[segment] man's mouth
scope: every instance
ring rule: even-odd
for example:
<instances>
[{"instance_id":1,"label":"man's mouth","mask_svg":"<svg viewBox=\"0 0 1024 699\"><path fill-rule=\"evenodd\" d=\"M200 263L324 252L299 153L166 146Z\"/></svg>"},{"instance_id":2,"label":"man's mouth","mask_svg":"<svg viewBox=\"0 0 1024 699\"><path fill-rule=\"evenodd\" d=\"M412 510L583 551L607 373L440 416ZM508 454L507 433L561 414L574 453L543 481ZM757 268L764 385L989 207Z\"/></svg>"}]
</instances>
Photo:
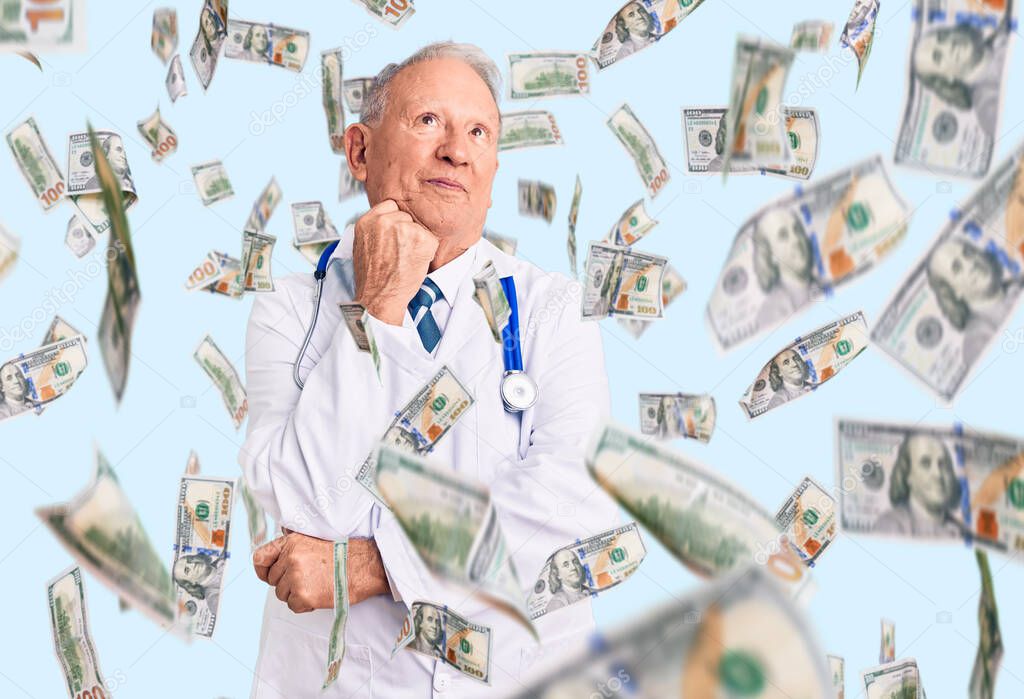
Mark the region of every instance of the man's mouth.
<instances>
[{"instance_id":1,"label":"man's mouth","mask_svg":"<svg viewBox=\"0 0 1024 699\"><path fill-rule=\"evenodd\" d=\"M465 187L459 182L445 178L434 178L426 180L427 183L443 189L457 191L465 191Z\"/></svg>"}]
</instances>

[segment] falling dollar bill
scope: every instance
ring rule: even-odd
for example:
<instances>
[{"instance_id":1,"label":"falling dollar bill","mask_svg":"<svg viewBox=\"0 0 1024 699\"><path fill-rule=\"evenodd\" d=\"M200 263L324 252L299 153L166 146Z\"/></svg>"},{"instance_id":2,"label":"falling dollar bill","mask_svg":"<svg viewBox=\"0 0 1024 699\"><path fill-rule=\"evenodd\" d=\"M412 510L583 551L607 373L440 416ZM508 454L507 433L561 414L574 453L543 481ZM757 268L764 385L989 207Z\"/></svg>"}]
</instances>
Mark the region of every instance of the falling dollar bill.
<instances>
[{"instance_id":1,"label":"falling dollar bill","mask_svg":"<svg viewBox=\"0 0 1024 699\"><path fill-rule=\"evenodd\" d=\"M585 287L581 299L582 318L586 320L597 320L610 316L638 317L650 320L662 317L662 279L668 258L606 243L591 242L588 250Z\"/></svg>"},{"instance_id":2,"label":"falling dollar bill","mask_svg":"<svg viewBox=\"0 0 1024 699\"><path fill-rule=\"evenodd\" d=\"M242 272L240 260L220 251L211 251L204 262L193 271L186 283L186 289L191 290L200 289L215 294L227 296L238 300L244 295L244 285L241 280Z\"/></svg>"},{"instance_id":3,"label":"falling dollar bill","mask_svg":"<svg viewBox=\"0 0 1024 699\"><path fill-rule=\"evenodd\" d=\"M577 174L575 183L574 192L570 207L568 218L567 250L571 273L575 279L577 272L577 251L576 228L582 194L582 185L579 175Z\"/></svg>"},{"instance_id":4,"label":"falling dollar bill","mask_svg":"<svg viewBox=\"0 0 1024 699\"><path fill-rule=\"evenodd\" d=\"M184 72L180 56L176 54L171 61L165 81L165 86L172 103L176 103L177 98L188 95Z\"/></svg>"},{"instance_id":5,"label":"falling dollar bill","mask_svg":"<svg viewBox=\"0 0 1024 699\"><path fill-rule=\"evenodd\" d=\"M843 658L838 656L828 655L827 658L832 681L833 694L831 696L835 699L845 699L845 662Z\"/></svg>"},{"instance_id":6,"label":"falling dollar bill","mask_svg":"<svg viewBox=\"0 0 1024 699\"><path fill-rule=\"evenodd\" d=\"M114 594L129 600L132 606L166 628L172 627L175 619L175 601L171 578L160 555L152 545L131 500L122 489L112 468L103 455L97 451L95 472L91 483L70 502L36 508L35 513L76 560L111 589Z\"/></svg>"},{"instance_id":7,"label":"falling dollar bill","mask_svg":"<svg viewBox=\"0 0 1024 699\"><path fill-rule=\"evenodd\" d=\"M513 238L499 234L491 230L485 228L483 232L482 237L506 254L514 256L517 248L517 240Z\"/></svg>"},{"instance_id":8,"label":"falling dollar bill","mask_svg":"<svg viewBox=\"0 0 1024 699\"><path fill-rule=\"evenodd\" d=\"M244 265L243 273L244 291L263 292L269 292L275 289L271 271L272 250L277 237L261 232L245 231L243 235L243 250L241 259Z\"/></svg>"},{"instance_id":9,"label":"falling dollar bill","mask_svg":"<svg viewBox=\"0 0 1024 699\"><path fill-rule=\"evenodd\" d=\"M971 371L1009 319L1018 304L1024 282L1024 144L1019 146L951 217L922 259L913 267L889 301L872 332L873 341L945 401L951 401L959 393Z\"/></svg>"},{"instance_id":10,"label":"falling dollar bill","mask_svg":"<svg viewBox=\"0 0 1024 699\"><path fill-rule=\"evenodd\" d=\"M987 555L984 551L975 550L981 579L981 592L979 598L978 616L979 630L979 644L969 684L968 699L993 699L996 677L1004 651L992 574Z\"/></svg>"},{"instance_id":11,"label":"falling dollar bill","mask_svg":"<svg viewBox=\"0 0 1024 699\"><path fill-rule=\"evenodd\" d=\"M670 263L666 263L662 279L662 309L667 308L669 304L687 288L687 283ZM623 327L635 338L639 338L652 324L650 320L639 317L632 317L620 316L615 319Z\"/></svg>"},{"instance_id":12,"label":"falling dollar bill","mask_svg":"<svg viewBox=\"0 0 1024 699\"><path fill-rule=\"evenodd\" d=\"M391 657L400 650L405 649L439 660L453 667L465 676L490 684L490 666L491 628L472 622L445 606L416 600L411 606L409 614L403 625Z\"/></svg>"},{"instance_id":13,"label":"falling dollar bill","mask_svg":"<svg viewBox=\"0 0 1024 699\"><path fill-rule=\"evenodd\" d=\"M343 319L355 343L360 351L370 353L370 348L369 339L367 335L367 331L363 323L363 317L365 309L360 303L351 303L339 302L338 306L341 311Z\"/></svg>"},{"instance_id":14,"label":"falling dollar bill","mask_svg":"<svg viewBox=\"0 0 1024 699\"><path fill-rule=\"evenodd\" d=\"M337 680L345 652L345 630L349 609L348 581L347 570L347 550L348 544L347 540L333 543L333 561L332 565L333 579L334 617L328 642L326 677L321 689L325 689Z\"/></svg>"},{"instance_id":15,"label":"falling dollar bill","mask_svg":"<svg viewBox=\"0 0 1024 699\"><path fill-rule=\"evenodd\" d=\"M260 196L255 200L249 216L242 231L257 232L263 232L269 219L273 214L282 198L282 190L273 176L261 192Z\"/></svg>"},{"instance_id":16,"label":"falling dollar bill","mask_svg":"<svg viewBox=\"0 0 1024 699\"><path fill-rule=\"evenodd\" d=\"M369 13L385 23L397 29L415 13L412 0L353 0L359 5L363 6Z\"/></svg>"},{"instance_id":17,"label":"falling dollar bill","mask_svg":"<svg viewBox=\"0 0 1024 699\"><path fill-rule=\"evenodd\" d=\"M552 186L540 181L518 179L518 210L520 215L544 219L550 224L554 217L557 204L556 192Z\"/></svg>"},{"instance_id":18,"label":"falling dollar bill","mask_svg":"<svg viewBox=\"0 0 1024 699\"><path fill-rule=\"evenodd\" d=\"M586 461L589 472L597 483L659 540L678 560L695 573L707 577L715 576L756 563L764 567L797 595L809 580L809 573L789 546L779 546L780 531L772 515L741 488L727 481L716 472L655 443L650 439L607 422L598 428L587 452Z\"/></svg>"},{"instance_id":19,"label":"falling dollar bill","mask_svg":"<svg viewBox=\"0 0 1024 699\"><path fill-rule=\"evenodd\" d=\"M671 178L667 166L651 136L637 118L627 104L623 104L609 118L606 123L625 148L633 160L650 197L654 199Z\"/></svg>"},{"instance_id":20,"label":"falling dollar bill","mask_svg":"<svg viewBox=\"0 0 1024 699\"><path fill-rule=\"evenodd\" d=\"M178 46L177 10L173 8L156 8L153 14L151 38L151 48L165 65Z\"/></svg>"},{"instance_id":21,"label":"falling dollar bill","mask_svg":"<svg viewBox=\"0 0 1024 699\"><path fill-rule=\"evenodd\" d=\"M332 151L336 154L345 153L344 144L345 120L343 106L343 58L344 48L336 48L321 52L322 92L322 101L327 121L327 132Z\"/></svg>"},{"instance_id":22,"label":"falling dollar bill","mask_svg":"<svg viewBox=\"0 0 1024 699\"><path fill-rule=\"evenodd\" d=\"M594 596L623 582L638 569L646 555L646 550L636 523L632 523L595 535L556 550L547 560L527 601L527 608L531 619L535 619Z\"/></svg>"},{"instance_id":23,"label":"falling dollar bill","mask_svg":"<svg viewBox=\"0 0 1024 699\"><path fill-rule=\"evenodd\" d=\"M765 207L745 222L737 235L707 307L706 320L719 347L726 350L789 319L816 300L830 294L835 287L872 268L901 240L907 228L910 211L891 181L879 155L840 171Z\"/></svg>"},{"instance_id":24,"label":"falling dollar bill","mask_svg":"<svg viewBox=\"0 0 1024 699\"><path fill-rule=\"evenodd\" d=\"M734 165L738 168L753 166L786 165L790 157L782 107L782 95L790 68L794 59L794 50L761 39L740 36L736 43L724 148L723 176L727 175Z\"/></svg>"},{"instance_id":25,"label":"falling dollar bill","mask_svg":"<svg viewBox=\"0 0 1024 699\"><path fill-rule=\"evenodd\" d=\"M47 588L51 625L56 655L61 666L71 699L87 697L101 698L106 696L105 687L89 625L83 576L79 567L75 566L65 571L49 582Z\"/></svg>"},{"instance_id":26,"label":"falling dollar bill","mask_svg":"<svg viewBox=\"0 0 1024 699\"><path fill-rule=\"evenodd\" d=\"M0 6L0 53L29 51L50 53L59 52L78 52L86 50L86 23L85 0L5 0Z\"/></svg>"},{"instance_id":27,"label":"falling dollar bill","mask_svg":"<svg viewBox=\"0 0 1024 699\"><path fill-rule=\"evenodd\" d=\"M605 242L620 246L631 246L642 238L657 225L658 221L654 219L646 212L644 199L640 199L628 208L605 237Z\"/></svg>"},{"instance_id":28,"label":"falling dollar bill","mask_svg":"<svg viewBox=\"0 0 1024 699\"><path fill-rule=\"evenodd\" d=\"M502 330L507 324L511 315L511 311L508 300L492 261L488 260L485 266L473 278L475 290L474 298L482 309L487 320L489 327L496 342L502 342Z\"/></svg>"},{"instance_id":29,"label":"falling dollar bill","mask_svg":"<svg viewBox=\"0 0 1024 699\"><path fill-rule=\"evenodd\" d=\"M96 239L91 231L91 227L87 224L76 214L69 219L65 238L65 244L79 259L83 257L93 250L96 244Z\"/></svg>"},{"instance_id":30,"label":"falling dollar bill","mask_svg":"<svg viewBox=\"0 0 1024 699\"><path fill-rule=\"evenodd\" d=\"M819 328L806 336L799 337L772 358L761 370L739 401L749 418L755 418L771 410L814 391L837 374L858 356L869 345L869 331L863 313L859 311Z\"/></svg>"},{"instance_id":31,"label":"falling dollar bill","mask_svg":"<svg viewBox=\"0 0 1024 699\"><path fill-rule=\"evenodd\" d=\"M73 337L52 342L8 361L0 366L0 422L32 410L41 412L41 408L66 394L76 382L87 365L84 336L78 335Z\"/></svg>"},{"instance_id":32,"label":"falling dollar bill","mask_svg":"<svg viewBox=\"0 0 1024 699\"><path fill-rule=\"evenodd\" d=\"M858 61L858 72L857 83L858 87L872 49L876 23L880 5L879 0L855 0L855 4L847 21L840 39L840 45L853 51Z\"/></svg>"},{"instance_id":33,"label":"falling dollar bill","mask_svg":"<svg viewBox=\"0 0 1024 699\"><path fill-rule=\"evenodd\" d=\"M41 134L34 118L30 117L16 126L5 136L19 169L38 200L46 212L61 202L66 190L66 183L63 175Z\"/></svg>"},{"instance_id":34,"label":"falling dollar bill","mask_svg":"<svg viewBox=\"0 0 1024 699\"><path fill-rule=\"evenodd\" d=\"M905 658L898 661L890 662L862 671L862 679L864 683L866 692L866 699L892 699L893 697L911 699L923 699L923 689L916 660L912 658Z\"/></svg>"},{"instance_id":35,"label":"falling dollar bill","mask_svg":"<svg viewBox=\"0 0 1024 699\"><path fill-rule=\"evenodd\" d=\"M535 99L554 96L590 94L589 68L586 55L573 52L534 52L530 53L508 53L509 69L509 99Z\"/></svg>"},{"instance_id":36,"label":"falling dollar bill","mask_svg":"<svg viewBox=\"0 0 1024 699\"><path fill-rule=\"evenodd\" d=\"M701 587L682 599L677 598L627 622L626 626L596 634L586 648L514 696L518 699L561 699L606 696L628 697L632 699L727 699L828 698L831 684L826 661L812 623L795 602L787 597L762 569L754 568Z\"/></svg>"},{"instance_id":37,"label":"falling dollar bill","mask_svg":"<svg viewBox=\"0 0 1024 699\"><path fill-rule=\"evenodd\" d=\"M7 277L13 270L18 258L21 245L21 239L17 236L9 231L0 223L0 281Z\"/></svg>"},{"instance_id":38,"label":"falling dollar bill","mask_svg":"<svg viewBox=\"0 0 1024 699\"><path fill-rule=\"evenodd\" d=\"M98 157L93 153L89 132L72 133L69 139L69 158L67 195L83 220L88 223L96 234L106 233L112 222L101 187L101 182L98 170ZM99 130L96 134L100 150L112 173L111 184L118 188L124 209L131 208L137 199L133 178L122 139L117 133Z\"/></svg>"},{"instance_id":39,"label":"falling dollar bill","mask_svg":"<svg viewBox=\"0 0 1024 699\"><path fill-rule=\"evenodd\" d=\"M219 607L219 599L223 590L227 563L232 505L234 497L234 481L217 478L186 476L181 478L178 497L174 557L171 572L176 589L178 617L194 635L211 638L215 630Z\"/></svg>"},{"instance_id":40,"label":"falling dollar bill","mask_svg":"<svg viewBox=\"0 0 1024 699\"><path fill-rule=\"evenodd\" d=\"M501 128L498 146L498 151L553 145L562 145L564 141L555 120L554 115L547 111L538 110L515 112L501 114Z\"/></svg>"},{"instance_id":41,"label":"falling dollar bill","mask_svg":"<svg viewBox=\"0 0 1024 699\"><path fill-rule=\"evenodd\" d=\"M197 192L205 207L235 195L222 162L218 160L214 160L190 167L196 187Z\"/></svg>"},{"instance_id":42,"label":"falling dollar bill","mask_svg":"<svg viewBox=\"0 0 1024 699\"><path fill-rule=\"evenodd\" d=\"M931 174L946 173L954 176L980 178L988 172L1000 133L999 127L1010 45L1017 31L1012 2L979 2L975 0L915 0L913 10L914 29L909 58L909 76L903 116L894 154L894 163L925 169Z\"/></svg>"},{"instance_id":43,"label":"falling dollar bill","mask_svg":"<svg viewBox=\"0 0 1024 699\"><path fill-rule=\"evenodd\" d=\"M634 0L624 4L610 20L591 50L591 55L599 69L603 69L657 42L704 2L704 0Z\"/></svg>"},{"instance_id":44,"label":"falling dollar bill","mask_svg":"<svg viewBox=\"0 0 1024 699\"><path fill-rule=\"evenodd\" d=\"M808 20L795 23L789 47L795 50L804 50L816 52L824 52L828 49L834 29L834 24L828 21L820 20Z\"/></svg>"},{"instance_id":45,"label":"falling dollar bill","mask_svg":"<svg viewBox=\"0 0 1024 699\"><path fill-rule=\"evenodd\" d=\"M656 435L661 439L674 439L682 437L693 439L706 443L710 441L715 426L716 410L714 397L708 394L695 395L678 393L669 394L649 393L640 393L639 398L640 424L641 432L646 435Z\"/></svg>"},{"instance_id":46,"label":"falling dollar bill","mask_svg":"<svg viewBox=\"0 0 1024 699\"><path fill-rule=\"evenodd\" d=\"M880 636L879 664L891 663L895 661L895 622L889 619L883 618L880 621L881 629Z\"/></svg>"},{"instance_id":47,"label":"falling dollar bill","mask_svg":"<svg viewBox=\"0 0 1024 699\"><path fill-rule=\"evenodd\" d=\"M209 86L215 73L221 49L227 36L228 10L228 0L204 0L199 20L199 26L196 37L190 51L190 57L194 68L205 91Z\"/></svg>"},{"instance_id":48,"label":"falling dollar bill","mask_svg":"<svg viewBox=\"0 0 1024 699\"><path fill-rule=\"evenodd\" d=\"M806 475L780 508L775 517L777 524L786 535L788 540L807 565L814 566L817 560L837 536L835 512L835 500L822 486Z\"/></svg>"},{"instance_id":49,"label":"falling dollar bill","mask_svg":"<svg viewBox=\"0 0 1024 699\"><path fill-rule=\"evenodd\" d=\"M338 202L364 194L366 193L365 182L357 179L353 176L348 166L347 161L344 156L341 159Z\"/></svg>"},{"instance_id":50,"label":"falling dollar bill","mask_svg":"<svg viewBox=\"0 0 1024 699\"><path fill-rule=\"evenodd\" d=\"M218 389L237 430L248 413L248 405L245 389L233 365L219 349L210 336L206 335L201 341L194 353L194 357L197 362L205 371Z\"/></svg>"},{"instance_id":51,"label":"falling dollar bill","mask_svg":"<svg viewBox=\"0 0 1024 699\"><path fill-rule=\"evenodd\" d=\"M786 144L788 151L787 163L762 165L745 164L734 161L730 166L730 174L752 174L757 173L802 180L810 179L817 159L820 130L816 109L783 106L781 111L787 137ZM692 174L715 174L724 171L727 112L726 107L689 107L682 109L683 134L686 150L688 171Z\"/></svg>"},{"instance_id":52,"label":"falling dollar bill","mask_svg":"<svg viewBox=\"0 0 1024 699\"><path fill-rule=\"evenodd\" d=\"M229 19L227 26L227 40L224 46L224 55L228 58L279 66L300 73L306 60L309 49L309 32L268 24Z\"/></svg>"},{"instance_id":53,"label":"falling dollar bill","mask_svg":"<svg viewBox=\"0 0 1024 699\"><path fill-rule=\"evenodd\" d=\"M363 100L370 91L375 79L367 77L345 79L343 82L343 92L345 104L350 112L354 114L359 114L362 110Z\"/></svg>"},{"instance_id":54,"label":"falling dollar bill","mask_svg":"<svg viewBox=\"0 0 1024 699\"><path fill-rule=\"evenodd\" d=\"M151 156L155 162L162 162L164 158L176 152L178 143L176 134L162 119L159 108L153 114L137 124L139 131L152 148Z\"/></svg>"},{"instance_id":55,"label":"falling dollar bill","mask_svg":"<svg viewBox=\"0 0 1024 699\"><path fill-rule=\"evenodd\" d=\"M189 456L186 465L184 472L185 476L196 476L200 474L201 468L198 456L194 450L190 450Z\"/></svg>"},{"instance_id":56,"label":"falling dollar bill","mask_svg":"<svg viewBox=\"0 0 1024 699\"><path fill-rule=\"evenodd\" d=\"M268 530L265 510L255 498L250 489L244 476L237 480L238 493L246 509L251 550L254 550L267 541Z\"/></svg>"},{"instance_id":57,"label":"falling dollar bill","mask_svg":"<svg viewBox=\"0 0 1024 699\"><path fill-rule=\"evenodd\" d=\"M208 287L222 277L224 273L224 258L215 251L211 251L207 255L206 259L192 271L185 284L186 290L191 291Z\"/></svg>"},{"instance_id":58,"label":"falling dollar bill","mask_svg":"<svg viewBox=\"0 0 1024 699\"><path fill-rule=\"evenodd\" d=\"M1024 550L1024 439L971 430L958 425L950 428L840 419L836 425L837 482L842 486L839 490L839 509L842 529L848 533L889 535L916 539L972 542L1002 552Z\"/></svg>"},{"instance_id":59,"label":"falling dollar bill","mask_svg":"<svg viewBox=\"0 0 1024 699\"><path fill-rule=\"evenodd\" d=\"M472 481L450 469L438 467L419 456L394 449L385 443L377 451L376 485L384 501L390 507L411 542L428 568L448 582L467 587L471 596L484 598L537 635L528 619L522 599L522 588L487 489L480 483Z\"/></svg>"},{"instance_id":60,"label":"falling dollar bill","mask_svg":"<svg viewBox=\"0 0 1024 699\"><path fill-rule=\"evenodd\" d=\"M425 454L430 452L442 437L450 431L454 425L475 402L465 387L447 366L443 366L412 398L395 416L394 420L381 438L381 443L393 449L399 449L411 454ZM355 479L380 501L384 502L376 484L377 463L375 453L371 453L360 467Z\"/></svg>"},{"instance_id":61,"label":"falling dollar bill","mask_svg":"<svg viewBox=\"0 0 1024 699\"><path fill-rule=\"evenodd\" d=\"M291 204L294 232L294 245L301 246L316 243L333 241L340 239L340 235L327 214L322 203L318 201L310 201Z\"/></svg>"}]
</instances>

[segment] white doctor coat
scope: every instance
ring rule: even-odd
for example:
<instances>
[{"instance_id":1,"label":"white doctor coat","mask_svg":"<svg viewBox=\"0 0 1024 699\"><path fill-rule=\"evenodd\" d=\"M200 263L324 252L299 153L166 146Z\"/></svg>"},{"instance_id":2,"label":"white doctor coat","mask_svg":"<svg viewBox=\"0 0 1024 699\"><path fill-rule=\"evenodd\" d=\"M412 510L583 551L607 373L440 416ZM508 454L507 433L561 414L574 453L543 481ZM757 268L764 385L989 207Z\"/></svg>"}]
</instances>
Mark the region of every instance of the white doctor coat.
<instances>
[{"instance_id":1,"label":"white doctor coat","mask_svg":"<svg viewBox=\"0 0 1024 699\"><path fill-rule=\"evenodd\" d=\"M580 285L561 274L547 273L481 240L469 253L475 256L453 299L451 313L433 358L423 347L415 329L369 320L382 359L380 383L369 354L359 351L336 304L351 300L351 253L354 227L349 226L332 256L316 329L300 369L303 391L293 381L292 368L313 312L315 281L306 273L276 280L276 291L256 296L245 341L249 422L239 461L254 496L281 526L319 538L373 537L380 551L394 596L378 596L352 606L347 623L345 654L337 682L322 693L332 609L294 615L270 590L267 595L252 699L300 699L306 697L491 697L504 696L585 643L594 625L589 599L545 616L537 624L543 644L537 645L519 623L430 574L396 521L353 477L396 414L442 365L448 366L476 400L429 456L432 461L478 479L488 486L526 599L549 555L566 544L617 525L617 508L585 472L584 447L608 407L610 397L598 324L580 321ZM466 677L445 663L404 650L390 657L410 604L417 599L445 605L492 630L490 686ZM474 295L473 275L491 259L500 276L515 275L525 369L540 387L539 401L520 415L505 412L498 392L504 361Z\"/></svg>"}]
</instances>

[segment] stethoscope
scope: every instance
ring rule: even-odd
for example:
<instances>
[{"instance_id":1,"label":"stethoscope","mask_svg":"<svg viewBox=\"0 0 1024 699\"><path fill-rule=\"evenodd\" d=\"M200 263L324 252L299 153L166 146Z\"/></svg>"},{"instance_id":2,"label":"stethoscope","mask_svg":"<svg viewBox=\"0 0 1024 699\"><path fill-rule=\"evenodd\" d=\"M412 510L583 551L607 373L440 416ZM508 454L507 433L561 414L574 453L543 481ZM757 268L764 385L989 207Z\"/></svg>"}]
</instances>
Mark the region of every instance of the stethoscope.
<instances>
[{"instance_id":1,"label":"stethoscope","mask_svg":"<svg viewBox=\"0 0 1024 699\"><path fill-rule=\"evenodd\" d=\"M510 308L510 315L507 325L501 329L504 371L500 385L500 393L505 410L513 413L525 411L536 403L539 393L538 385L524 370L522 351L519 329L519 320L517 296L513 276L499 278ZM334 241L325 248L320 257L313 275L316 285L313 316L303 342L293 365L293 379L300 390L304 388L304 382L299 375L299 368L307 350L318 319L322 296L324 279L327 275L328 262L340 241Z\"/></svg>"}]
</instances>

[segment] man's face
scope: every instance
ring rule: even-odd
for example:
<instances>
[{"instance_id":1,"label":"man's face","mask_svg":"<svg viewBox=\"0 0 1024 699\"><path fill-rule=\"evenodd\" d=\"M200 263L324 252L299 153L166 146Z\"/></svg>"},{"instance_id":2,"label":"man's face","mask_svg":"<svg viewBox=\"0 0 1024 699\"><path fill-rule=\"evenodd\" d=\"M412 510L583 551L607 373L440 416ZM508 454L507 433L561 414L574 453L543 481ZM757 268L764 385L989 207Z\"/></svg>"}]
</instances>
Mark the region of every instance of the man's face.
<instances>
[{"instance_id":1,"label":"man's face","mask_svg":"<svg viewBox=\"0 0 1024 699\"><path fill-rule=\"evenodd\" d=\"M998 289L1000 281L1000 270L997 262L993 265L993 259L982 250L964 241L949 241L936 249L929 262L932 271L947 282L952 287L956 294L968 302L981 300L993 296Z\"/></svg>"},{"instance_id":2,"label":"man's face","mask_svg":"<svg viewBox=\"0 0 1024 699\"><path fill-rule=\"evenodd\" d=\"M942 442L932 437L924 436L916 436L911 438L908 450L910 457L910 468L908 474L908 484L911 496L931 511L939 512L944 509L949 493L948 489L950 485L947 481L952 474L952 465L950 456Z\"/></svg>"},{"instance_id":3,"label":"man's face","mask_svg":"<svg viewBox=\"0 0 1024 699\"><path fill-rule=\"evenodd\" d=\"M775 360L776 366L779 370L781 376L786 383L792 385L798 385L803 383L805 377L806 365L798 353L793 350L786 350L779 355Z\"/></svg>"},{"instance_id":4,"label":"man's face","mask_svg":"<svg viewBox=\"0 0 1024 699\"><path fill-rule=\"evenodd\" d=\"M634 2L628 5L620 11L620 15L631 34L636 35L644 35L648 30L648 18L647 14L639 4Z\"/></svg>"},{"instance_id":5,"label":"man's face","mask_svg":"<svg viewBox=\"0 0 1024 699\"><path fill-rule=\"evenodd\" d=\"M441 639L441 620L440 615L437 609L431 606L424 605L421 609L421 616L419 630L419 635L431 644L435 644Z\"/></svg>"},{"instance_id":6,"label":"man's face","mask_svg":"<svg viewBox=\"0 0 1024 699\"><path fill-rule=\"evenodd\" d=\"M0 387L7 402L22 402L25 398L26 388L19 370L14 364L8 364L0 368Z\"/></svg>"},{"instance_id":7,"label":"man's face","mask_svg":"<svg viewBox=\"0 0 1024 699\"><path fill-rule=\"evenodd\" d=\"M572 551L564 550L557 553L554 558L553 563L557 574L564 587L577 590L582 587L582 573L576 556Z\"/></svg>"},{"instance_id":8,"label":"man's face","mask_svg":"<svg viewBox=\"0 0 1024 699\"><path fill-rule=\"evenodd\" d=\"M253 52L260 55L266 54L268 46L268 38L266 30L263 26L255 26L253 30L251 46Z\"/></svg>"},{"instance_id":9,"label":"man's face","mask_svg":"<svg viewBox=\"0 0 1024 699\"><path fill-rule=\"evenodd\" d=\"M440 238L465 237L469 245L481 235L491 199L491 190L497 167L497 148L500 126L498 109L485 82L464 62L448 58L438 58L408 67L393 78L389 86L388 102L380 123L372 127L366 148L366 190L371 207L386 199L394 199L399 207Z\"/></svg>"}]
</instances>

